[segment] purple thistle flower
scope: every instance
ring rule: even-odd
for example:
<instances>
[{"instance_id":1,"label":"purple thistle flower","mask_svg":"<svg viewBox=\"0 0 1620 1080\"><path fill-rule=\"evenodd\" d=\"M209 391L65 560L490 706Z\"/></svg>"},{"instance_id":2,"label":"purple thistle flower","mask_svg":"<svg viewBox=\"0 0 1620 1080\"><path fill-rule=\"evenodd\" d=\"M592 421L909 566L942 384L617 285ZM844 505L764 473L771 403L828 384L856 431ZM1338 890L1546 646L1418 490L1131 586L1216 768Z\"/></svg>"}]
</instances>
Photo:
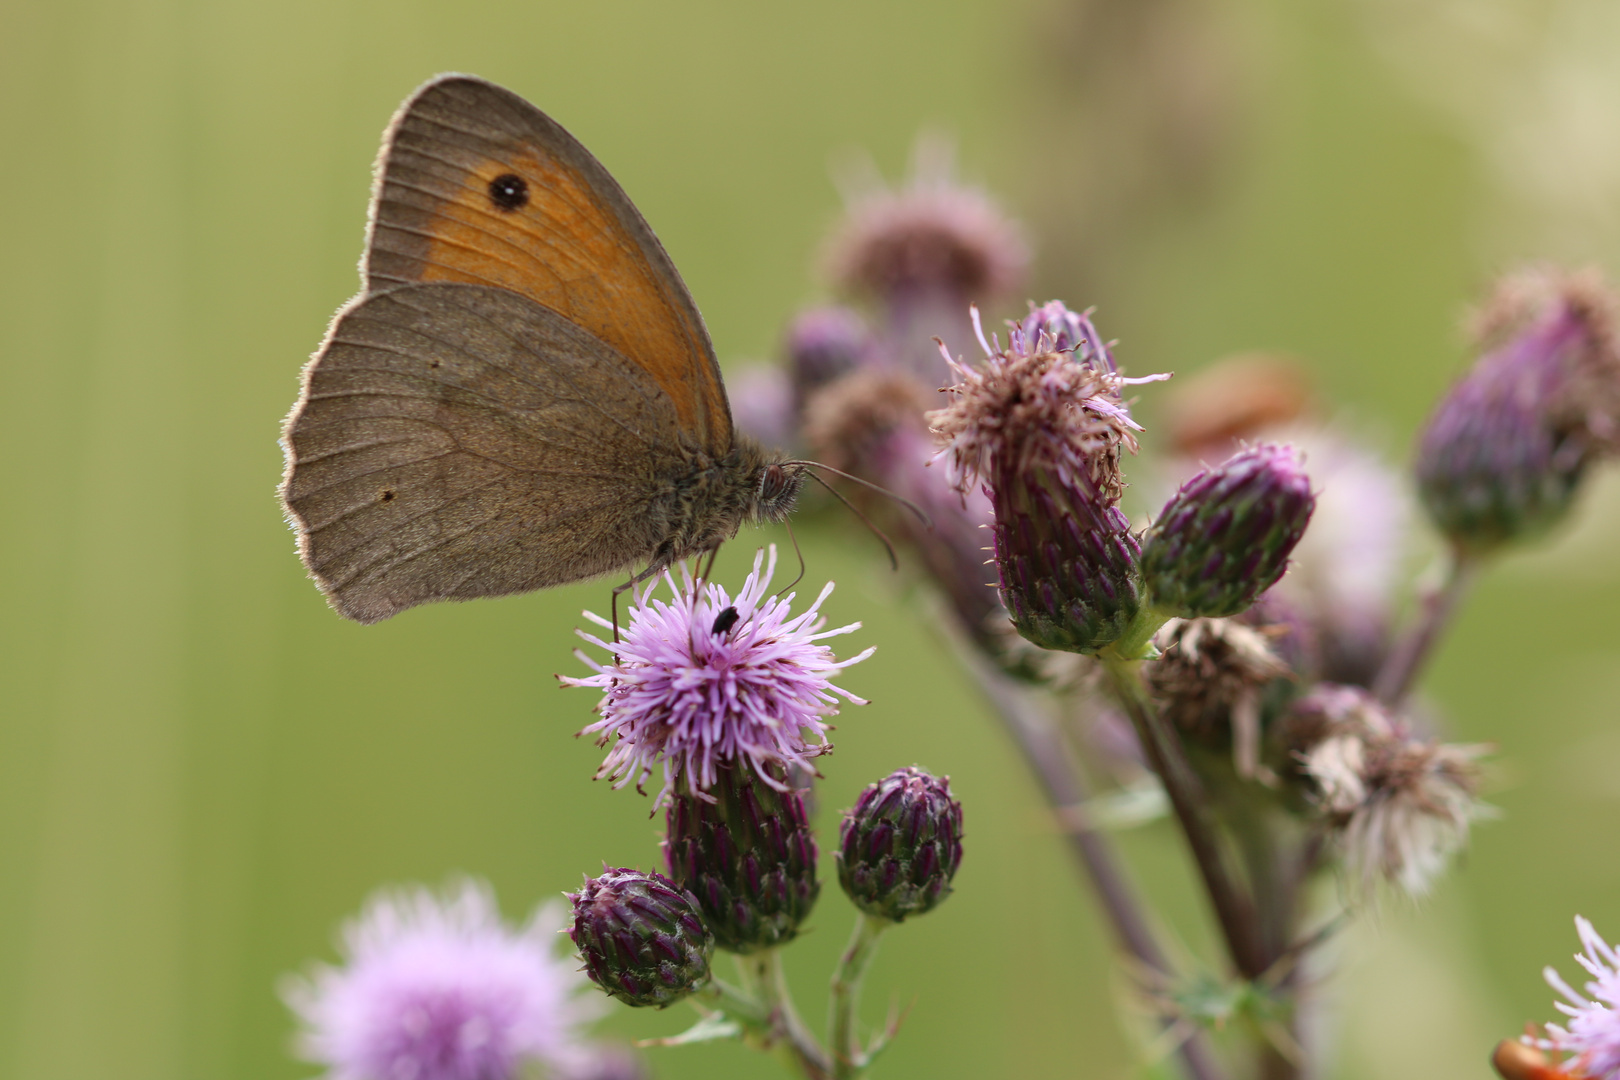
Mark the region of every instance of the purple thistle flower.
<instances>
[{"instance_id":1,"label":"purple thistle flower","mask_svg":"<svg viewBox=\"0 0 1620 1080\"><path fill-rule=\"evenodd\" d=\"M425 889L378 893L368 901L359 919L344 927L345 967L316 966L307 978L288 979L282 996L306 1026L297 1043L304 1059L327 1067L330 1080L516 1080L537 1063L562 1076L587 1072L595 1052L577 1037L576 1026L599 1013L597 1002L574 995L589 984L555 949L565 919L560 904L540 909L525 927L515 931L503 924L492 892L485 883L462 882L440 897Z\"/></svg>"},{"instance_id":2,"label":"purple thistle flower","mask_svg":"<svg viewBox=\"0 0 1620 1080\"><path fill-rule=\"evenodd\" d=\"M1581 1071L1594 1080L1620 1080L1620 957L1615 948L1602 939L1588 920L1579 916L1574 920L1585 951L1574 958L1593 978L1584 985L1585 995L1576 991L1550 965L1544 969L1544 979L1567 1000L1555 1006L1570 1018L1566 1025L1546 1024L1547 1039L1540 1041L1542 1048L1573 1055Z\"/></svg>"},{"instance_id":3,"label":"purple thistle flower","mask_svg":"<svg viewBox=\"0 0 1620 1080\"><path fill-rule=\"evenodd\" d=\"M1020 635L1042 648L1091 653L1117 639L1138 610L1137 541L1117 503L1125 485L1118 465L1122 448L1135 452L1137 430L1121 394L1126 385L1165 378L1123 379L1087 317L1051 304L1032 313L1028 326L1013 326L1008 349L993 348L978 334L988 358L983 368L967 368L946 356L961 380L950 389L955 402L929 415L961 492L983 482L991 498L995 515L994 538L1002 601ZM1057 349L1049 329L1076 342L1068 352Z\"/></svg>"},{"instance_id":4,"label":"purple thistle flower","mask_svg":"<svg viewBox=\"0 0 1620 1080\"><path fill-rule=\"evenodd\" d=\"M599 664L577 650L576 655L598 673L585 678L558 677L563 686L594 687L606 691L596 710L602 718L582 731L599 734L598 745L614 744L597 775L621 787L633 780L639 789L661 764L665 781L653 808L664 805L681 777L698 791L714 786L721 764L745 761L769 787L787 790L767 766L812 768L809 760L831 750L825 717L837 714L836 695L858 705L865 701L831 684L830 678L873 654L872 647L842 662L821 641L858 630L860 622L827 631L820 607L834 587L830 581L810 607L795 617L788 611L795 595L766 596L776 563L775 545L756 556L753 569L735 598L711 581L695 592L689 579L682 589L667 572L664 577L674 595L673 602L652 599L653 585L638 595L617 646L582 630L578 636L614 655L609 664ZM606 629L612 623L587 611L585 616Z\"/></svg>"}]
</instances>

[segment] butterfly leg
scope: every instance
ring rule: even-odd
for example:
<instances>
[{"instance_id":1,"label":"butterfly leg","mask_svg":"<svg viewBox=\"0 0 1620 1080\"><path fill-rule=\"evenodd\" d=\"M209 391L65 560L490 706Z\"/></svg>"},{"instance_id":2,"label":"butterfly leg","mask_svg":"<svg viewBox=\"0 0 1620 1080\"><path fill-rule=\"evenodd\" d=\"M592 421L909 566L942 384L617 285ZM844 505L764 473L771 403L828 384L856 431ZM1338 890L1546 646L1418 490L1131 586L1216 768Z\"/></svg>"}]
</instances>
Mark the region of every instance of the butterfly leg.
<instances>
[{"instance_id":1,"label":"butterfly leg","mask_svg":"<svg viewBox=\"0 0 1620 1080\"><path fill-rule=\"evenodd\" d=\"M616 645L620 641L619 626L617 619L617 603L620 595L661 572L668 567L668 560L655 557L646 569L625 582L613 588L611 594L611 610L613 630L613 641Z\"/></svg>"}]
</instances>

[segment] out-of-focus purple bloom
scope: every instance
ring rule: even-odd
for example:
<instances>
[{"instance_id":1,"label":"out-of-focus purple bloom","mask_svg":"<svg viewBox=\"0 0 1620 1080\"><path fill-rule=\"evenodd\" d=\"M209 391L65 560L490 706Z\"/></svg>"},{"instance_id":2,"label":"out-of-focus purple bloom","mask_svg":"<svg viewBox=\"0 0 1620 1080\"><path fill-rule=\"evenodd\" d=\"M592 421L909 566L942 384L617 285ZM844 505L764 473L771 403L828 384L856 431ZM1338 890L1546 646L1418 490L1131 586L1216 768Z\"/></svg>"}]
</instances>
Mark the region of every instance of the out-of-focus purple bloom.
<instances>
[{"instance_id":1,"label":"out-of-focus purple bloom","mask_svg":"<svg viewBox=\"0 0 1620 1080\"><path fill-rule=\"evenodd\" d=\"M937 336L962 349L973 333L966 316L970 304L991 305L1019 292L1030 255L1021 231L986 194L956 182L949 144L920 140L908 183L894 190L875 178L849 196L846 217L826 248L829 275L840 292L866 300L875 310L873 321L886 363L911 372L934 387L945 374L928 342Z\"/></svg>"},{"instance_id":2,"label":"out-of-focus purple bloom","mask_svg":"<svg viewBox=\"0 0 1620 1080\"><path fill-rule=\"evenodd\" d=\"M840 662L822 641L858 630L859 622L827 631L820 607L834 587L830 581L810 607L796 617L789 612L794 595L767 596L777 557L775 547L756 556L753 570L734 598L718 583L680 587L665 573L673 601L653 599L653 585L638 594L617 645L580 630L578 636L612 654L608 664L575 653L598 673L586 678L558 677L564 686L589 687L605 691L597 710L602 718L583 730L598 735L598 745L614 743L597 776L641 787L660 764L665 780L654 807L663 805L680 777L698 791L712 786L723 763L747 764L768 786L785 789L766 766L799 767L828 750L826 717L837 714L836 695L859 705L866 702L831 684L830 679L873 653L871 648ZM586 617L610 630L611 622L588 612Z\"/></svg>"},{"instance_id":3,"label":"out-of-focus purple bloom","mask_svg":"<svg viewBox=\"0 0 1620 1080\"><path fill-rule=\"evenodd\" d=\"M579 1038L577 1025L598 1014L597 1003L575 996L588 983L555 950L564 919L560 904L543 908L519 931L504 926L489 887L466 881L440 897L424 889L380 893L369 900L358 920L344 927L345 967L317 966L308 977L288 980L282 994L304 1024L298 1045L305 1059L326 1067L331 1080L517 1080L537 1065L564 1077L589 1068L594 1050Z\"/></svg>"},{"instance_id":4,"label":"out-of-focus purple bloom","mask_svg":"<svg viewBox=\"0 0 1620 1080\"><path fill-rule=\"evenodd\" d=\"M959 378L951 405L928 415L935 431L946 439L945 457L962 492L982 484L989 490L995 514L994 538L1002 601L1019 633L1042 648L1091 653L1118 638L1139 607L1137 572L1138 543L1117 503L1125 485L1119 467L1121 448L1135 451L1138 430L1121 395L1124 385L1163 378L1122 379L1086 316L1058 312L1058 305L1042 308L1032 341L1021 326L1013 327L1008 349L994 348L979 335L988 359L982 368L968 368L947 357ZM1073 351L1056 351L1041 322L1072 322L1081 325Z\"/></svg>"},{"instance_id":5,"label":"out-of-focus purple bloom","mask_svg":"<svg viewBox=\"0 0 1620 1080\"><path fill-rule=\"evenodd\" d=\"M920 293L945 293L964 304L1009 295L1021 282L1030 256L1020 230L984 192L953 182L948 165L932 175L916 175L900 189L875 188L857 196L849 208L845 222L829 244L827 259L830 277L848 292L875 296L887 301Z\"/></svg>"},{"instance_id":6,"label":"out-of-focus purple bloom","mask_svg":"<svg viewBox=\"0 0 1620 1080\"><path fill-rule=\"evenodd\" d=\"M794 389L786 373L774 366L754 365L743 369L727 380L733 419L736 427L768 447L786 447L794 444L796 431Z\"/></svg>"},{"instance_id":7,"label":"out-of-focus purple bloom","mask_svg":"<svg viewBox=\"0 0 1620 1080\"><path fill-rule=\"evenodd\" d=\"M1147 534L1140 560L1151 605L1165 613L1186 618L1232 616L1245 610L1280 578L1311 517L1316 501L1294 448L1263 443L1239 452L1221 464L1204 470L1181 486Z\"/></svg>"},{"instance_id":8,"label":"out-of-focus purple bloom","mask_svg":"<svg viewBox=\"0 0 1620 1080\"><path fill-rule=\"evenodd\" d=\"M813 392L852 371L876 363L877 351L872 333L860 315L847 307L829 306L809 309L796 316L788 329L785 345L796 405L801 413Z\"/></svg>"},{"instance_id":9,"label":"out-of-focus purple bloom","mask_svg":"<svg viewBox=\"0 0 1620 1080\"><path fill-rule=\"evenodd\" d=\"M1615 948L1598 935L1591 922L1578 916L1575 921L1584 950L1574 958L1592 978L1583 985L1584 994L1578 992L1550 966L1544 968L1544 976L1551 987L1566 999L1555 1006L1570 1018L1564 1025L1548 1024L1542 1047L1574 1056L1582 1074L1596 1080L1620 1080L1620 957Z\"/></svg>"},{"instance_id":10,"label":"out-of-focus purple bloom","mask_svg":"<svg viewBox=\"0 0 1620 1080\"><path fill-rule=\"evenodd\" d=\"M1439 403L1421 438L1416 465L1420 496L1432 519L1452 544L1466 554L1484 554L1509 542L1542 532L1563 517L1588 466L1600 455L1611 453L1620 434L1620 351L1616 347L1613 324L1614 297L1595 275L1542 274L1511 279L1501 288L1486 317L1499 346L1482 357Z\"/></svg>"}]
</instances>

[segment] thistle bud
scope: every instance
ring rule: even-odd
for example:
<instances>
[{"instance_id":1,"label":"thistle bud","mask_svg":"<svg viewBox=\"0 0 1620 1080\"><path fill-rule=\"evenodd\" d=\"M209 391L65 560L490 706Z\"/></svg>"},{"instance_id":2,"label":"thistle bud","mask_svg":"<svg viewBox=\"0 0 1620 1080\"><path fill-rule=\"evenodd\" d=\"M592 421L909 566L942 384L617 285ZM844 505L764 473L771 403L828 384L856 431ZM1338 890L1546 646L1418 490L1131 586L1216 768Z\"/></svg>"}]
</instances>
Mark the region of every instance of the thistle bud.
<instances>
[{"instance_id":1,"label":"thistle bud","mask_svg":"<svg viewBox=\"0 0 1620 1080\"><path fill-rule=\"evenodd\" d=\"M607 868L599 878L587 879L580 893L570 894L575 918L569 935L583 957L586 974L610 995L632 1006L668 1006L707 981L713 938L699 914L695 898L661 875L624 868Z\"/></svg>"},{"instance_id":2,"label":"thistle bud","mask_svg":"<svg viewBox=\"0 0 1620 1080\"><path fill-rule=\"evenodd\" d=\"M1122 448L1135 452L1137 430L1120 393L1134 380L1122 379L1087 318L1050 304L1033 315L1034 340L1016 326L1007 350L991 350L983 369L970 369L952 362L961 380L949 389L956 399L948 408L928 414L936 432L946 437L952 466L964 493L982 481L993 503L995 552L1002 602L1021 636L1043 648L1092 654L1120 637L1138 611L1137 541L1117 504L1125 485L1118 466ZM1047 323L1077 341L1072 352L1054 350Z\"/></svg>"},{"instance_id":3,"label":"thistle bud","mask_svg":"<svg viewBox=\"0 0 1620 1080\"><path fill-rule=\"evenodd\" d=\"M1438 405L1420 440L1416 468L1420 497L1433 522L1461 553L1478 555L1546 530L1564 516L1590 463L1613 450L1620 414L1620 362L1611 326L1612 295L1592 276L1541 275L1508 280L1487 310L1488 330L1503 343L1480 359Z\"/></svg>"},{"instance_id":4,"label":"thistle bud","mask_svg":"<svg viewBox=\"0 0 1620 1080\"><path fill-rule=\"evenodd\" d=\"M842 889L862 912L897 922L932 909L946 897L961 860L962 808L951 796L948 778L937 778L918 768L907 766L865 789L842 823L837 861Z\"/></svg>"},{"instance_id":5,"label":"thistle bud","mask_svg":"<svg viewBox=\"0 0 1620 1080\"><path fill-rule=\"evenodd\" d=\"M667 813L666 863L671 880L692 894L720 949L746 954L790 942L817 899L816 848L802 794L785 786L780 790L764 782L749 767L733 765L719 767L715 784L702 794L686 789L670 803ZM772 766L773 779L781 779L782 769Z\"/></svg>"},{"instance_id":6,"label":"thistle bud","mask_svg":"<svg viewBox=\"0 0 1620 1080\"><path fill-rule=\"evenodd\" d=\"M1309 482L1292 447L1263 444L1239 452L1220 465L1203 470L1182 486L1146 534L1141 557L1143 581L1153 607L1166 614L1187 618L1232 616L1243 611L1282 576L1290 553L1303 535L1315 505Z\"/></svg>"}]
</instances>

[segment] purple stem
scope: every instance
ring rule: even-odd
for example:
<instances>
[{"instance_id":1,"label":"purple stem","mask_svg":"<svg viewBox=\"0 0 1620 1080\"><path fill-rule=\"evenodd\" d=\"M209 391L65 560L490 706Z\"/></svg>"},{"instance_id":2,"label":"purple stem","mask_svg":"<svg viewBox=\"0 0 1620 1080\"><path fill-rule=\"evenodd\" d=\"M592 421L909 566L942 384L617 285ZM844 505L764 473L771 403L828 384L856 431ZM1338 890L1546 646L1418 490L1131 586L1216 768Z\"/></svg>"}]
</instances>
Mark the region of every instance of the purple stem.
<instances>
[{"instance_id":1,"label":"purple stem","mask_svg":"<svg viewBox=\"0 0 1620 1080\"><path fill-rule=\"evenodd\" d=\"M1445 579L1438 589L1429 590L1421 597L1421 610L1415 622L1386 658L1373 683L1373 693L1380 701L1393 708L1399 706L1408 695L1459 605L1477 575L1478 562L1454 551L1448 561Z\"/></svg>"}]
</instances>

